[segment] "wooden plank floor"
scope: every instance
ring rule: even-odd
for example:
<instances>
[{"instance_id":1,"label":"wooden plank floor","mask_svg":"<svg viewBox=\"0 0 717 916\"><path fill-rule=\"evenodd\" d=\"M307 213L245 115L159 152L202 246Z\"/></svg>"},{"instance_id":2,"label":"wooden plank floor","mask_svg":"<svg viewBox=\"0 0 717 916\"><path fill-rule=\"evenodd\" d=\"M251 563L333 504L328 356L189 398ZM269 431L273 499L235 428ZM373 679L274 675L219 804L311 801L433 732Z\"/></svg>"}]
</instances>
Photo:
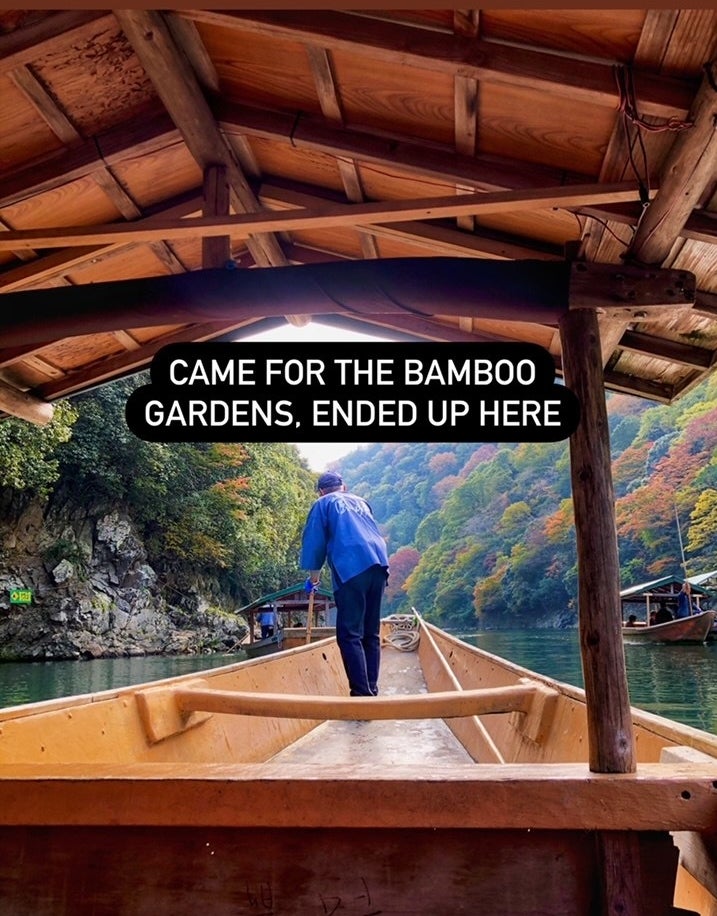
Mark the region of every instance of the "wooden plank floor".
<instances>
[{"instance_id":1,"label":"wooden plank floor","mask_svg":"<svg viewBox=\"0 0 717 916\"><path fill-rule=\"evenodd\" d=\"M326 721L307 735L272 758L274 762L290 764L299 763L348 764L375 764L379 766L416 763L437 765L463 763L472 763L472 759L452 733L443 720L438 719L413 720L342 721ZM416 652L400 652L390 647L383 647L378 691L382 695L427 693L427 689Z\"/></svg>"}]
</instances>

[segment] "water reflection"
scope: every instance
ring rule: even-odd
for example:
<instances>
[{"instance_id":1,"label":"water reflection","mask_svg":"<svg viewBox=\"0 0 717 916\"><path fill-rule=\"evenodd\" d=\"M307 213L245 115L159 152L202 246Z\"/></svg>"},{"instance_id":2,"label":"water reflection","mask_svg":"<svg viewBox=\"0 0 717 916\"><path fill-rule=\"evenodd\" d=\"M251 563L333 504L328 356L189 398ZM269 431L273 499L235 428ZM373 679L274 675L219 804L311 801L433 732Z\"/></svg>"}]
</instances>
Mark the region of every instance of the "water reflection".
<instances>
[{"instance_id":1,"label":"water reflection","mask_svg":"<svg viewBox=\"0 0 717 916\"><path fill-rule=\"evenodd\" d=\"M185 656L154 656L78 661L49 661L28 663L12 662L0 663L0 707L16 705L41 700L120 688L129 685L207 669L244 660L244 653L229 655Z\"/></svg>"}]
</instances>

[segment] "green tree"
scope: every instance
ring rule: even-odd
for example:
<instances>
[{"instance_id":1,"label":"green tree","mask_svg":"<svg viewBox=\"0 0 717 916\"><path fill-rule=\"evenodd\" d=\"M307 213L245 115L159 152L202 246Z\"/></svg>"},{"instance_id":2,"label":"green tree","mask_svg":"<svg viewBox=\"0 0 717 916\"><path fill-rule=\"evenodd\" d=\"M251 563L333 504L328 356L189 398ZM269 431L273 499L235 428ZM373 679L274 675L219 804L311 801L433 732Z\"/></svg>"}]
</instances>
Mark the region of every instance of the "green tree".
<instances>
[{"instance_id":1,"label":"green tree","mask_svg":"<svg viewBox=\"0 0 717 916\"><path fill-rule=\"evenodd\" d=\"M60 468L56 453L58 445L68 440L72 434L72 428L77 418L77 412L70 402L62 401L55 406L53 419L46 426L37 426L26 421L10 418L0 422L0 486L8 488L44 499L51 493L60 475Z\"/></svg>"}]
</instances>

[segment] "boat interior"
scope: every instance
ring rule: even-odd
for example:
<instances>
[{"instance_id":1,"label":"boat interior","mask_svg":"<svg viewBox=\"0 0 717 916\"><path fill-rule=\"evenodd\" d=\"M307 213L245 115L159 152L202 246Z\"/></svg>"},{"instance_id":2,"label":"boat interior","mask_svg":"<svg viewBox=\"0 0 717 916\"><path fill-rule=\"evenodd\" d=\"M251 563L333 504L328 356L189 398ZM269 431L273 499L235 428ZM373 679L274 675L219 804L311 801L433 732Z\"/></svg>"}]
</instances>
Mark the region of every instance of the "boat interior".
<instances>
[{"instance_id":1,"label":"boat interior","mask_svg":"<svg viewBox=\"0 0 717 916\"><path fill-rule=\"evenodd\" d=\"M199 678L186 675L150 685L5 709L1 714L0 825L0 897L15 914L46 881L47 912L107 912L130 875L137 899L153 900L154 912L184 912L175 882L189 847L193 871L182 880L214 913L252 913L252 899L271 899L274 913L308 913L322 901L351 899L350 913L454 913L476 898L494 914L589 913L595 905L602 852L597 837L629 829L641 896L651 913L705 912L703 833L711 830L717 808L714 759L717 737L634 710L640 775L590 774L587 767L586 705L583 691L536 675L416 620L420 635L405 648L406 623L384 625L380 695L362 700L347 697L342 666L334 638L210 671ZM65 857L65 879L80 881L88 896L83 904L67 890L68 910L60 908L52 881L58 857ZM220 876L234 888L229 902L211 903ZM122 913L150 911L124 901ZM90 883L87 869L96 861L103 865ZM398 856L407 867L388 869Z\"/></svg>"}]
</instances>

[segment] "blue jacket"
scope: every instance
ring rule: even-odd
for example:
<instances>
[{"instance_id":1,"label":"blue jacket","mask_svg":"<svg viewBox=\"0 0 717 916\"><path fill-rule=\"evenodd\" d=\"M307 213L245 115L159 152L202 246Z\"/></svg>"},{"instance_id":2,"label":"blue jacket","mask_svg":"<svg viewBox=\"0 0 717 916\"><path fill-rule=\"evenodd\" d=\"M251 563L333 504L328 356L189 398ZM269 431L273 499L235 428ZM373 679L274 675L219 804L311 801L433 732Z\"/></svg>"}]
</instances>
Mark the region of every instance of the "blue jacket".
<instances>
[{"instance_id":1,"label":"blue jacket","mask_svg":"<svg viewBox=\"0 0 717 916\"><path fill-rule=\"evenodd\" d=\"M332 575L334 591L345 582L374 565L379 565L388 570L388 559L385 541L379 531L369 504L362 498L353 494L337 491L320 496L313 505L308 515L302 538L301 567L307 570L320 570L327 559Z\"/></svg>"},{"instance_id":2,"label":"blue jacket","mask_svg":"<svg viewBox=\"0 0 717 916\"><path fill-rule=\"evenodd\" d=\"M691 616L692 612L690 598L688 594L682 591L678 594L678 603L676 617L679 618L685 618Z\"/></svg>"}]
</instances>

